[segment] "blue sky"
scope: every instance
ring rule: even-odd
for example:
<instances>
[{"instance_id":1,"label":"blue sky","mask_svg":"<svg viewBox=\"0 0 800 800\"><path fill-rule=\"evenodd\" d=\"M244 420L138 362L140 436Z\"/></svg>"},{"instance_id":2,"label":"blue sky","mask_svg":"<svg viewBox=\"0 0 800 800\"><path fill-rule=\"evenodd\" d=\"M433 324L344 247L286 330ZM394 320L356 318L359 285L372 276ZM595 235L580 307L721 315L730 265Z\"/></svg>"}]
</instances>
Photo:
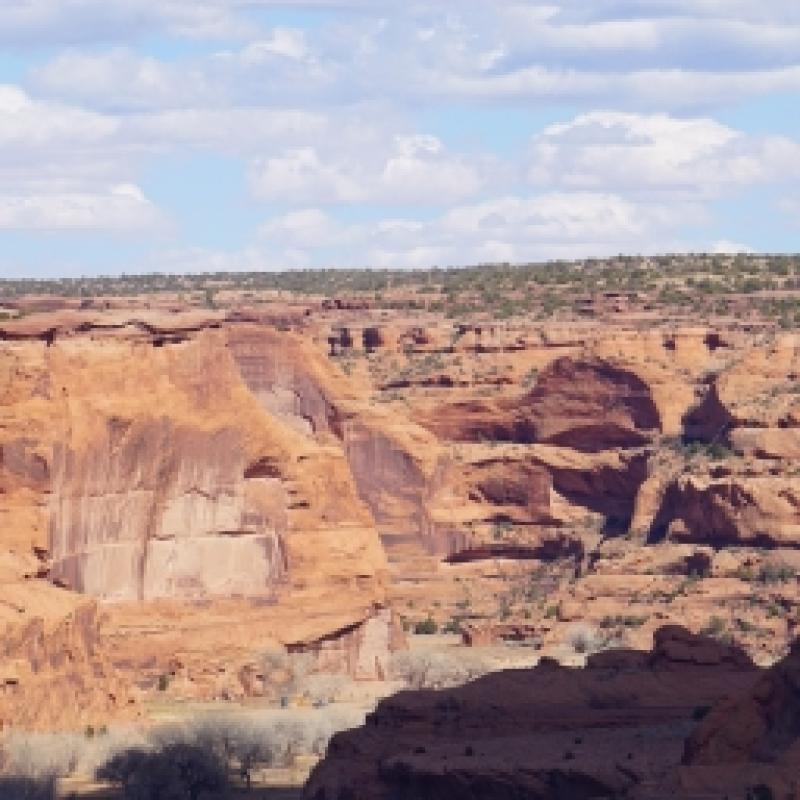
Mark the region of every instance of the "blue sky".
<instances>
[{"instance_id":1,"label":"blue sky","mask_svg":"<svg viewBox=\"0 0 800 800\"><path fill-rule=\"evenodd\" d=\"M676 251L800 251L800 5L794 0L621 0L522 2L515 0L405 0L5 0L0 18L0 278L67 276L143 271L268 270L317 266L423 266Z\"/></svg>"}]
</instances>

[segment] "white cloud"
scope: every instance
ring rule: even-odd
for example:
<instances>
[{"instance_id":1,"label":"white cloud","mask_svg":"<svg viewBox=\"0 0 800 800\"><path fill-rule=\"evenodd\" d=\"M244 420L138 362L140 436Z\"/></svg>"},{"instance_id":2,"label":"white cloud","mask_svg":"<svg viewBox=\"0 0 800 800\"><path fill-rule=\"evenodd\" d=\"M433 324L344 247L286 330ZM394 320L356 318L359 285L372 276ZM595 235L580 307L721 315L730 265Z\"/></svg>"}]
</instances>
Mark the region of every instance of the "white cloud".
<instances>
[{"instance_id":1,"label":"white cloud","mask_svg":"<svg viewBox=\"0 0 800 800\"><path fill-rule=\"evenodd\" d=\"M71 146L96 142L109 136L118 128L118 123L113 119L101 114L65 106L37 103L18 87L0 84L0 146L6 148L17 147L34 148L56 143Z\"/></svg>"},{"instance_id":2,"label":"white cloud","mask_svg":"<svg viewBox=\"0 0 800 800\"><path fill-rule=\"evenodd\" d=\"M239 109L189 109L127 115L94 112L62 104L36 100L17 86L0 85L0 186L4 193L39 194L51 192L90 194L120 183L136 183L138 174L152 159L203 152L253 158L266 149L281 149L289 141L318 141L330 136L337 123L321 114L299 110Z\"/></svg>"},{"instance_id":3,"label":"white cloud","mask_svg":"<svg viewBox=\"0 0 800 800\"><path fill-rule=\"evenodd\" d=\"M362 236L362 230L357 226L340 225L327 213L319 209L310 208L291 212L264 223L259 229L259 237L266 242L276 243L291 248L298 248L303 250L324 248L339 247L354 243Z\"/></svg>"},{"instance_id":4,"label":"white cloud","mask_svg":"<svg viewBox=\"0 0 800 800\"><path fill-rule=\"evenodd\" d=\"M452 0L426 4L379 0L372 3L288 3L300 7L339 7L334 19L309 29L259 27L246 11L286 3L170 0L155 4L149 0L72 0L70 16L56 0L15 0L0 20L0 32L19 43L27 31L61 33L67 43L81 19L86 39L130 44L138 33L161 29L174 35L218 37L223 44L218 52L159 63L153 58L94 51L63 54L34 73L34 86L64 100L88 100L105 107L112 95L119 106L185 107L196 103L269 105L297 103L332 105L391 97L402 103L482 100L583 102L636 109L682 110L711 107L770 92L800 91L800 14L775 0L759 11L742 2L600 2L588 4L565 0L536 5L500 0L490 5Z\"/></svg>"},{"instance_id":5,"label":"white cloud","mask_svg":"<svg viewBox=\"0 0 800 800\"><path fill-rule=\"evenodd\" d=\"M215 100L213 92L200 65L171 65L152 57L141 56L129 48L117 48L103 53L85 52L73 49L68 50L33 71L29 77L30 83L38 93L57 98L66 98L72 103L86 103L103 109L150 110L203 102L207 105L213 105Z\"/></svg>"},{"instance_id":6,"label":"white cloud","mask_svg":"<svg viewBox=\"0 0 800 800\"><path fill-rule=\"evenodd\" d=\"M163 217L137 187L148 186L158 160L207 153L238 158L252 201L263 201L274 214L239 252L245 264L401 263L414 264L541 257L553 254L663 248L713 239L703 228L722 204L757 187L765 195L793 198L800 170L800 148L767 113L758 128L772 133L752 135L716 120L716 109L748 98L800 92L800 8L794 0L755 4L742 0L551 0L545 3L369 0L7 0L0 16L0 43L9 43L24 64L29 45L37 55L18 86L0 86L0 204L3 228L157 230ZM552 107L581 108L574 118L531 133L528 151L497 156L480 144L483 103L498 120L508 108L529 112L540 100ZM315 24L276 25L273 9L301 10ZM375 219L375 208L388 209L382 221L340 223L337 219ZM426 122L433 106L440 136L432 136ZM518 137L522 114L510 114L507 124ZM215 203L214 186L209 180L202 202ZM479 119L478 132L469 131L470 119ZM448 108L457 110L453 120L442 119ZM175 260L192 247L171 250ZM164 56L148 51L155 40ZM208 259L225 264L222 253Z\"/></svg>"},{"instance_id":7,"label":"white cloud","mask_svg":"<svg viewBox=\"0 0 800 800\"><path fill-rule=\"evenodd\" d=\"M598 190L603 187L641 191L679 191L699 196L713 196L730 187L743 187L766 181L786 180L800 173L800 144L781 136L748 136L708 118L681 119L664 114L648 115L601 111L581 115L568 123L548 127L535 138L531 150L529 176L536 185Z\"/></svg>"},{"instance_id":8,"label":"white cloud","mask_svg":"<svg viewBox=\"0 0 800 800\"><path fill-rule=\"evenodd\" d=\"M166 230L166 217L145 196L131 176L132 168L127 162L131 148L119 140L121 125L119 121L106 115L64 106L36 102L17 86L0 86L0 228L23 230L103 230L121 232Z\"/></svg>"},{"instance_id":9,"label":"white cloud","mask_svg":"<svg viewBox=\"0 0 800 800\"><path fill-rule=\"evenodd\" d=\"M276 28L269 38L255 41L248 44L241 52L241 58L245 63L259 64L275 55L297 61L308 61L311 57L305 35L302 31L285 28Z\"/></svg>"},{"instance_id":10,"label":"white cloud","mask_svg":"<svg viewBox=\"0 0 800 800\"><path fill-rule=\"evenodd\" d=\"M744 244L728 240L718 240L712 244L711 251L716 254L733 254L752 253L756 251L749 246Z\"/></svg>"},{"instance_id":11,"label":"white cloud","mask_svg":"<svg viewBox=\"0 0 800 800\"><path fill-rule=\"evenodd\" d=\"M383 136L366 143L362 140L348 141L346 136L337 138L335 150L330 144L290 149L280 154L255 161L251 168L251 186L255 196L267 201L294 204L346 204L361 203L445 205L474 195L481 185L480 164L470 164L464 158L448 153L439 139L429 135L411 135Z\"/></svg>"},{"instance_id":12,"label":"white cloud","mask_svg":"<svg viewBox=\"0 0 800 800\"><path fill-rule=\"evenodd\" d=\"M166 223L165 218L136 185L121 184L108 188L105 192L86 193L70 193L54 192L46 194L10 195L0 192L0 229L65 231L100 230L115 232L153 231L164 230Z\"/></svg>"},{"instance_id":13,"label":"white cloud","mask_svg":"<svg viewBox=\"0 0 800 800\"><path fill-rule=\"evenodd\" d=\"M617 195L587 192L564 192L525 196L506 196L478 203L454 207L430 221L396 218L374 222L340 223L333 214L318 208L308 208L275 217L260 227L260 246L270 264L303 253L303 265L330 266L358 265L385 266L424 266L601 254L633 249L644 253L668 248L676 242L680 225L703 218L704 211L691 202L636 205Z\"/></svg>"},{"instance_id":14,"label":"white cloud","mask_svg":"<svg viewBox=\"0 0 800 800\"><path fill-rule=\"evenodd\" d=\"M281 155L255 161L251 168L251 186L255 195L262 199L275 202L304 203L315 197L319 202L350 203L366 200L366 188L361 185L360 165L341 162L337 164L325 162L312 146L285 151Z\"/></svg>"},{"instance_id":15,"label":"white cloud","mask_svg":"<svg viewBox=\"0 0 800 800\"><path fill-rule=\"evenodd\" d=\"M381 191L398 202L416 202L444 204L474 195L480 186L481 180L475 167L458 158L454 158L446 153L440 140L430 135L396 136L395 143L395 152L387 158L379 179Z\"/></svg>"},{"instance_id":16,"label":"white cloud","mask_svg":"<svg viewBox=\"0 0 800 800\"><path fill-rule=\"evenodd\" d=\"M139 36L162 31L195 38L241 37L253 33L253 25L240 13L242 2L225 0L211 0L201 3L189 0L112 0L4 0L0 23L0 40L15 46L122 41L128 41Z\"/></svg>"}]
</instances>

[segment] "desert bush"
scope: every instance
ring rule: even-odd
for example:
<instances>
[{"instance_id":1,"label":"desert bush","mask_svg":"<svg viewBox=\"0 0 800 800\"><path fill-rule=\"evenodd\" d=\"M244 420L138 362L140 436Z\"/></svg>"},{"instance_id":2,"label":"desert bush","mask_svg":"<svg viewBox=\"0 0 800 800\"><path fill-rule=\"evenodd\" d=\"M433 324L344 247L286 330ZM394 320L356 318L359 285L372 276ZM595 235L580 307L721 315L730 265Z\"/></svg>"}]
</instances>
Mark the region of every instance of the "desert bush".
<instances>
[{"instance_id":1,"label":"desert bush","mask_svg":"<svg viewBox=\"0 0 800 800\"><path fill-rule=\"evenodd\" d=\"M8 775L10 776L0 776L0 800L56 800L56 782L54 777L36 778Z\"/></svg>"},{"instance_id":2,"label":"desert bush","mask_svg":"<svg viewBox=\"0 0 800 800\"><path fill-rule=\"evenodd\" d=\"M758 582L767 585L777 583L786 583L796 578L796 571L789 565L782 563L764 563L761 567L758 573L757 578Z\"/></svg>"},{"instance_id":3,"label":"desert bush","mask_svg":"<svg viewBox=\"0 0 800 800\"><path fill-rule=\"evenodd\" d=\"M349 709L328 707L321 709L292 711L272 709L255 712L225 713L209 713L188 720L181 724L162 726L151 733L150 740L155 748L162 749L176 743L190 745L213 753L227 764L229 771L249 783L253 771L273 766L290 766L298 755L323 755L331 737L337 732L360 725L364 719L364 713Z\"/></svg>"},{"instance_id":4,"label":"desert bush","mask_svg":"<svg viewBox=\"0 0 800 800\"><path fill-rule=\"evenodd\" d=\"M601 635L594 627L587 625L577 625L570 628L567 632L566 640L568 644L576 654L587 655L597 652L608 646L610 639Z\"/></svg>"},{"instance_id":5,"label":"desert bush","mask_svg":"<svg viewBox=\"0 0 800 800\"><path fill-rule=\"evenodd\" d=\"M640 627L646 623L649 618L648 614L639 616L633 615L615 615L617 616L606 615L601 621L599 625L601 629L609 629L617 627Z\"/></svg>"},{"instance_id":6,"label":"desert bush","mask_svg":"<svg viewBox=\"0 0 800 800\"><path fill-rule=\"evenodd\" d=\"M457 653L439 652L402 651L394 654L391 663L391 672L393 677L404 682L408 688L415 689L430 688L434 689L449 688L462 685L491 671L491 667L484 657L461 650Z\"/></svg>"},{"instance_id":7,"label":"desert bush","mask_svg":"<svg viewBox=\"0 0 800 800\"><path fill-rule=\"evenodd\" d=\"M347 676L340 674L315 673L307 676L303 686L303 694L315 705L334 703L343 691L352 682Z\"/></svg>"},{"instance_id":8,"label":"desert bush","mask_svg":"<svg viewBox=\"0 0 800 800\"><path fill-rule=\"evenodd\" d=\"M424 620L417 622L414 627L414 633L420 635L429 635L436 634L438 630L438 626L434 619L429 616Z\"/></svg>"},{"instance_id":9,"label":"desert bush","mask_svg":"<svg viewBox=\"0 0 800 800\"><path fill-rule=\"evenodd\" d=\"M461 634L463 630L462 625L462 618L458 616L453 616L441 629L443 633L456 634Z\"/></svg>"},{"instance_id":10,"label":"desert bush","mask_svg":"<svg viewBox=\"0 0 800 800\"><path fill-rule=\"evenodd\" d=\"M58 778L74 773L93 774L99 766L105 763L116 753L138 746L145 746L147 742L142 733L128 728L107 729L101 728L91 736L74 733L40 733L9 730L3 741L4 770L13 775L34 779Z\"/></svg>"},{"instance_id":11,"label":"desert bush","mask_svg":"<svg viewBox=\"0 0 800 800\"><path fill-rule=\"evenodd\" d=\"M270 730L260 728L244 715L224 714L209 714L191 720L183 724L163 727L152 732L151 739L158 749L165 751L173 746L180 745L211 754L231 772L238 775L249 787L253 770L270 766L279 758L280 744Z\"/></svg>"},{"instance_id":12,"label":"desert bush","mask_svg":"<svg viewBox=\"0 0 800 800\"><path fill-rule=\"evenodd\" d=\"M726 626L724 619L718 616L714 615L709 620L706 626L702 629L701 633L708 636L717 637L721 635L725 630Z\"/></svg>"},{"instance_id":13,"label":"desert bush","mask_svg":"<svg viewBox=\"0 0 800 800\"><path fill-rule=\"evenodd\" d=\"M191 800L219 796L229 785L227 766L215 751L194 744L172 743L159 750L150 750L135 748L118 753L97 771L98 779L119 785L125 800Z\"/></svg>"},{"instance_id":14,"label":"desert bush","mask_svg":"<svg viewBox=\"0 0 800 800\"><path fill-rule=\"evenodd\" d=\"M324 755L328 742L336 732L359 726L364 721L365 713L354 709L329 707L309 712L282 713L278 716L266 715L258 722L262 725L271 725L273 732L281 746L281 764L291 764L297 755Z\"/></svg>"},{"instance_id":15,"label":"desert bush","mask_svg":"<svg viewBox=\"0 0 800 800\"><path fill-rule=\"evenodd\" d=\"M74 772L79 761L86 741L84 737L78 734L62 733L43 733L12 731L7 734L3 743L4 761L4 769L10 774L21 778L40 779L55 778L68 775Z\"/></svg>"}]
</instances>

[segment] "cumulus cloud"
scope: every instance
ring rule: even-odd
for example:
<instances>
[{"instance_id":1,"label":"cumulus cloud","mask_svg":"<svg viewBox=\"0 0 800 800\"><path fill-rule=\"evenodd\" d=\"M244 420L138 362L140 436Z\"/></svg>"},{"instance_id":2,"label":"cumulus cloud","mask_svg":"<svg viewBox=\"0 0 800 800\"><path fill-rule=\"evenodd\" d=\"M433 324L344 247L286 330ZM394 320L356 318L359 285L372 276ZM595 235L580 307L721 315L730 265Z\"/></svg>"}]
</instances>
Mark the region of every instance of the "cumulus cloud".
<instances>
[{"instance_id":1,"label":"cumulus cloud","mask_svg":"<svg viewBox=\"0 0 800 800\"><path fill-rule=\"evenodd\" d=\"M106 183L132 181L134 173L152 158L171 154L202 151L254 157L265 149L284 147L288 141L319 141L329 136L337 123L323 114L296 109L208 108L170 110L122 115L85 109L57 102L37 100L18 86L0 85L0 175L6 183L22 181L28 183L44 180L64 184L93 177Z\"/></svg>"},{"instance_id":2,"label":"cumulus cloud","mask_svg":"<svg viewBox=\"0 0 800 800\"><path fill-rule=\"evenodd\" d=\"M121 184L110 187L105 191L85 192L52 192L45 194L8 195L0 191L0 229L62 231L89 231L130 232L163 230L167 224L164 216L145 196L139 187L132 184Z\"/></svg>"},{"instance_id":3,"label":"cumulus cloud","mask_svg":"<svg viewBox=\"0 0 800 800\"><path fill-rule=\"evenodd\" d=\"M325 162L313 147L290 149L279 155L256 161L251 170L251 185L254 192L260 199L292 203L304 203L315 197L322 202L344 203L355 202L365 199L365 190L356 174L360 169L359 164L349 164L340 160L337 164Z\"/></svg>"},{"instance_id":4,"label":"cumulus cloud","mask_svg":"<svg viewBox=\"0 0 800 800\"><path fill-rule=\"evenodd\" d=\"M744 3L623 2L577 3L572 0L555 0L546 4L525 4L510 0L488 4L447 0L434 4L377 0L373 3L280 3L217 0L200 4L184 0L124 0L111 4L90 0L73 0L72 18L95 17L80 28L103 42L103 31L119 44L135 41L136 30L162 30L185 36L215 34L222 43L217 51L166 62L128 52L74 52L61 55L35 72L32 85L64 100L128 103L135 108L198 103L271 105L310 101L324 105L391 96L399 103L546 99L551 102L587 102L637 109L692 109L714 107L739 99L774 91L794 92L800 88L800 17L791 7L771 2L769 11L750 8ZM15 0L0 22L0 41L5 24L10 39L16 27L19 41L28 23L67 32L73 24L54 0ZM336 16L311 29L258 26L249 10L289 5L299 8L337 8Z\"/></svg>"},{"instance_id":5,"label":"cumulus cloud","mask_svg":"<svg viewBox=\"0 0 800 800\"><path fill-rule=\"evenodd\" d=\"M551 0L545 3L463 0L211 0L7 0L0 16L0 43L11 45L24 67L17 86L0 86L0 224L4 229L157 230L165 217L141 191L158 160L201 153L234 157L244 175L243 202L264 204L272 214L231 257L248 266L363 263L416 265L676 248L724 238L724 220L712 219L726 202L754 189L792 216L796 197L800 144L778 128L756 136L719 121L719 109L753 98L800 92L800 8L794 0L757 4L740 0ZM466 119L478 118L486 107L500 120L508 107L528 112L542 102L560 123L530 130L524 152L481 145L459 118L444 122L441 109L467 109ZM168 263L205 253L190 241L169 251ZM206 253L208 265L228 263L225 253ZM426 123L431 107L439 112L436 136ZM214 185L209 185L201 201L214 203Z\"/></svg>"},{"instance_id":6,"label":"cumulus cloud","mask_svg":"<svg viewBox=\"0 0 800 800\"><path fill-rule=\"evenodd\" d=\"M648 115L602 111L580 115L568 123L550 126L534 139L531 150L529 176L534 184L589 189L604 187L626 188L630 190L669 190L689 192L698 196L714 196L724 189L752 185L760 182L786 180L800 173L800 144L783 136L749 136L708 118L678 118L663 114Z\"/></svg>"},{"instance_id":7,"label":"cumulus cloud","mask_svg":"<svg viewBox=\"0 0 800 800\"><path fill-rule=\"evenodd\" d=\"M305 266L348 265L412 267L451 264L533 259L618 252L633 247L638 251L653 251L676 241L676 232L682 224L703 216L704 211L693 203L636 205L617 195L591 192L560 192L525 196L506 196L483 202L456 206L430 221L396 218L366 223L342 223L331 213L318 208L308 208L269 219L260 229L260 245L273 261L282 253L291 254Z\"/></svg>"},{"instance_id":8,"label":"cumulus cloud","mask_svg":"<svg viewBox=\"0 0 800 800\"><path fill-rule=\"evenodd\" d=\"M187 101L194 104L215 105L214 93L199 65L170 65L153 57L141 56L129 48L118 47L103 53L91 53L73 49L63 52L31 73L30 82L37 92L53 98L65 98L72 103L82 103L106 110L154 110L185 105Z\"/></svg>"},{"instance_id":9,"label":"cumulus cloud","mask_svg":"<svg viewBox=\"0 0 800 800\"><path fill-rule=\"evenodd\" d=\"M105 115L74 108L37 102L16 86L0 86L0 228L24 230L110 230L119 231L164 230L166 217L145 196L130 175L131 169L125 163L131 149L117 140L121 127L119 121Z\"/></svg>"},{"instance_id":10,"label":"cumulus cloud","mask_svg":"<svg viewBox=\"0 0 800 800\"><path fill-rule=\"evenodd\" d=\"M408 134L373 142L372 149L349 146L340 140L335 150L329 146L296 148L254 162L251 169L251 186L256 196L269 202L341 204L363 203L444 205L474 195L482 183L478 168L461 157L448 153L439 138L423 134Z\"/></svg>"},{"instance_id":11,"label":"cumulus cloud","mask_svg":"<svg viewBox=\"0 0 800 800\"><path fill-rule=\"evenodd\" d=\"M221 0L199 3L188 0L113 0L4 0L3 12L0 16L0 41L16 47L71 43L91 44L96 42L127 41L155 32L169 32L189 37L210 38L245 36L254 29L238 11L240 3Z\"/></svg>"}]
</instances>

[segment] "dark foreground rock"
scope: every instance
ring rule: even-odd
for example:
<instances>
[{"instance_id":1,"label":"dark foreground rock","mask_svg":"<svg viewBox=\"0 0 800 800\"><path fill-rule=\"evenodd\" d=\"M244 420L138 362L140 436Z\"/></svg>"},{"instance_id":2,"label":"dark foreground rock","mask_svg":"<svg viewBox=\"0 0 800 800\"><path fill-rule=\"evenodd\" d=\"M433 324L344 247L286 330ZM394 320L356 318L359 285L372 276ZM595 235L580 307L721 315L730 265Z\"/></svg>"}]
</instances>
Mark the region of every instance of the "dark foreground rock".
<instances>
[{"instance_id":1,"label":"dark foreground rock","mask_svg":"<svg viewBox=\"0 0 800 800\"><path fill-rule=\"evenodd\" d=\"M382 702L362 728L340 734L332 740L325 759L315 768L304 791L307 800L557 800L686 798L800 799L800 647L770 670L758 669L741 650L670 625L657 631L652 652L613 650L589 658L586 669L566 668L546 659L535 668L495 673L453 690L404 692Z\"/></svg>"}]
</instances>

